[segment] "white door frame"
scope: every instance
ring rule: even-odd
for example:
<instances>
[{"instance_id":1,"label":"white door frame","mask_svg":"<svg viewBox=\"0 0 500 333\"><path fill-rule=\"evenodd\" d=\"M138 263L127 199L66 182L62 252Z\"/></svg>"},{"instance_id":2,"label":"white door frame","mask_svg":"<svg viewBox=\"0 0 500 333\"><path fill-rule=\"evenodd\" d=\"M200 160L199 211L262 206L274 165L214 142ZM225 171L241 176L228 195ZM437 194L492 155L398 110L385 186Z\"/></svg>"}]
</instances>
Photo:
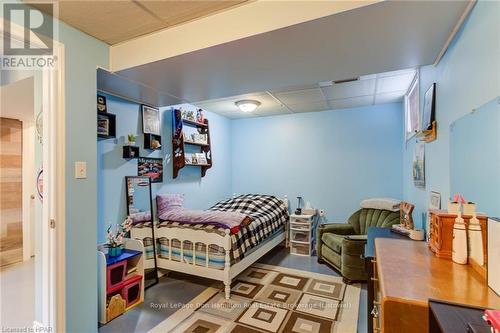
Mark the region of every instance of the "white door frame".
<instances>
[{"instance_id":1,"label":"white door frame","mask_svg":"<svg viewBox=\"0 0 500 333\"><path fill-rule=\"evenodd\" d=\"M40 69L41 80L35 80L35 89L40 89L41 83L41 102L43 114L43 152L42 163L44 174L42 217L41 231L42 235L42 244L40 256L42 261L41 306L42 311L40 320L43 326L52 328L52 332L65 331L65 290L66 286L65 279L65 107L64 44L53 40L54 55L58 58L53 69ZM11 23L10 38L20 42L24 42L24 27ZM3 24L3 18L0 18L0 34L2 41L4 37Z\"/></svg>"},{"instance_id":2,"label":"white door frame","mask_svg":"<svg viewBox=\"0 0 500 333\"><path fill-rule=\"evenodd\" d=\"M33 120L27 121L23 119L22 142L22 223L23 245L23 261L27 261L34 255L34 251L35 203L36 198L35 195L36 188L35 183L36 178L35 175L36 171L35 160L35 125ZM31 116L36 117L33 101L33 107ZM31 88L34 89L34 80Z\"/></svg>"}]
</instances>

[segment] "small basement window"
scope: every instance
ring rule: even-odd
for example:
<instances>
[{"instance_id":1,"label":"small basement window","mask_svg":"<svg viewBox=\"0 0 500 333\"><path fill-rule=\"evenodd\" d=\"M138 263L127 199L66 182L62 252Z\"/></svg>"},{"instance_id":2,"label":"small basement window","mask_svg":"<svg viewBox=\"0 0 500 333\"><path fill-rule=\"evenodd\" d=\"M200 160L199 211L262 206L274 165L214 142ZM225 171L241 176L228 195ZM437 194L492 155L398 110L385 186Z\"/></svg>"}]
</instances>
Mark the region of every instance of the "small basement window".
<instances>
[{"instance_id":1,"label":"small basement window","mask_svg":"<svg viewBox=\"0 0 500 333\"><path fill-rule=\"evenodd\" d=\"M418 74L416 74L414 79L407 92L404 97L405 113L405 135L407 140L414 136L418 131L420 127L419 106L419 85Z\"/></svg>"}]
</instances>

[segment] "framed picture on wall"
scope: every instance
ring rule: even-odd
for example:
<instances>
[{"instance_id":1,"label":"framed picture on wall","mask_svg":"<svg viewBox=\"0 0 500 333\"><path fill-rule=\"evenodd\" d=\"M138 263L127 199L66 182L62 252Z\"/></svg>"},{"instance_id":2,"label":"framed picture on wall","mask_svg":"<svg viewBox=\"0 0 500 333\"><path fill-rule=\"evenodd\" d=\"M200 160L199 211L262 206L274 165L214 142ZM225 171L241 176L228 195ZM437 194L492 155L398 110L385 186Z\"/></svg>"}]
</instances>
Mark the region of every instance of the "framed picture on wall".
<instances>
[{"instance_id":1,"label":"framed picture on wall","mask_svg":"<svg viewBox=\"0 0 500 333\"><path fill-rule=\"evenodd\" d=\"M435 119L435 95L436 83L433 83L429 89L426 92L424 96L424 102L422 120L422 130L427 130L431 128L432 124L432 123Z\"/></svg>"},{"instance_id":2,"label":"framed picture on wall","mask_svg":"<svg viewBox=\"0 0 500 333\"><path fill-rule=\"evenodd\" d=\"M160 135L160 118L159 109L155 108L145 105L141 105L142 117L143 129L143 133L147 134L151 134Z\"/></svg>"},{"instance_id":3,"label":"framed picture on wall","mask_svg":"<svg viewBox=\"0 0 500 333\"><path fill-rule=\"evenodd\" d=\"M163 183L163 159L159 158L139 157L138 160L138 176L142 176L149 177L152 183Z\"/></svg>"},{"instance_id":4,"label":"framed picture on wall","mask_svg":"<svg viewBox=\"0 0 500 333\"><path fill-rule=\"evenodd\" d=\"M419 188L425 188L425 145L422 143L417 143L414 148L413 159L413 164L412 168L413 174L414 185Z\"/></svg>"},{"instance_id":5,"label":"framed picture on wall","mask_svg":"<svg viewBox=\"0 0 500 333\"><path fill-rule=\"evenodd\" d=\"M437 210L441 209L441 194L438 192L432 191L430 192L429 205L429 209L432 209Z\"/></svg>"}]
</instances>

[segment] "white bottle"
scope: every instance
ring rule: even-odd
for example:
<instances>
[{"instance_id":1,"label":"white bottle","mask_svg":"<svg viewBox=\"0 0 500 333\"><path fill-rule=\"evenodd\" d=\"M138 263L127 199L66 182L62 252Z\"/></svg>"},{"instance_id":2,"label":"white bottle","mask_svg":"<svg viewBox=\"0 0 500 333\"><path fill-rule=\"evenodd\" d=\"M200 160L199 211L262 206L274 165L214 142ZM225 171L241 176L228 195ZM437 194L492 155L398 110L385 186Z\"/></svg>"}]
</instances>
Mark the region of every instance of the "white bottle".
<instances>
[{"instance_id":1,"label":"white bottle","mask_svg":"<svg viewBox=\"0 0 500 333\"><path fill-rule=\"evenodd\" d=\"M452 260L456 263L461 264L467 264L468 253L467 252L467 234L465 224L460 211L459 211L454 223L453 230L452 256Z\"/></svg>"},{"instance_id":2,"label":"white bottle","mask_svg":"<svg viewBox=\"0 0 500 333\"><path fill-rule=\"evenodd\" d=\"M483 243L481 228L481 226L475 212L473 212L473 215L469 222L468 232L469 252L469 256L478 266L483 266L484 262Z\"/></svg>"}]
</instances>

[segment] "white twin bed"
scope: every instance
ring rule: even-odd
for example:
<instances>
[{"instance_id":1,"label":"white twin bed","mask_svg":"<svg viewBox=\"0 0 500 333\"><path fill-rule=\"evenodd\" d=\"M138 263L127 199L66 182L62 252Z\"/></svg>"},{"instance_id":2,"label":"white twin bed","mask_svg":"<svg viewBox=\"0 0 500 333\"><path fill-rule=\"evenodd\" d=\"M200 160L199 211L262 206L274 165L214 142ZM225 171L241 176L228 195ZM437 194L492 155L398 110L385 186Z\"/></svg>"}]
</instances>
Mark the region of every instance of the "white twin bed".
<instances>
[{"instance_id":1,"label":"white twin bed","mask_svg":"<svg viewBox=\"0 0 500 333\"><path fill-rule=\"evenodd\" d=\"M231 282L235 277L285 239L285 226L288 219L288 201L286 197L282 199L267 195L254 195L250 194L236 197L220 202L209 210L241 212L252 218L252 222L246 226L242 226L238 232L234 233L227 229L212 225L190 224L183 224L167 221L159 221L154 228L154 237L156 241L156 251L152 251L151 246L145 245L145 268L154 268L154 258L159 269L180 272L212 279L222 281L225 287L225 296L228 300L230 296ZM131 238L142 240L151 238L151 228L143 228L137 226L131 229ZM151 254L156 252L156 258Z\"/></svg>"}]
</instances>

